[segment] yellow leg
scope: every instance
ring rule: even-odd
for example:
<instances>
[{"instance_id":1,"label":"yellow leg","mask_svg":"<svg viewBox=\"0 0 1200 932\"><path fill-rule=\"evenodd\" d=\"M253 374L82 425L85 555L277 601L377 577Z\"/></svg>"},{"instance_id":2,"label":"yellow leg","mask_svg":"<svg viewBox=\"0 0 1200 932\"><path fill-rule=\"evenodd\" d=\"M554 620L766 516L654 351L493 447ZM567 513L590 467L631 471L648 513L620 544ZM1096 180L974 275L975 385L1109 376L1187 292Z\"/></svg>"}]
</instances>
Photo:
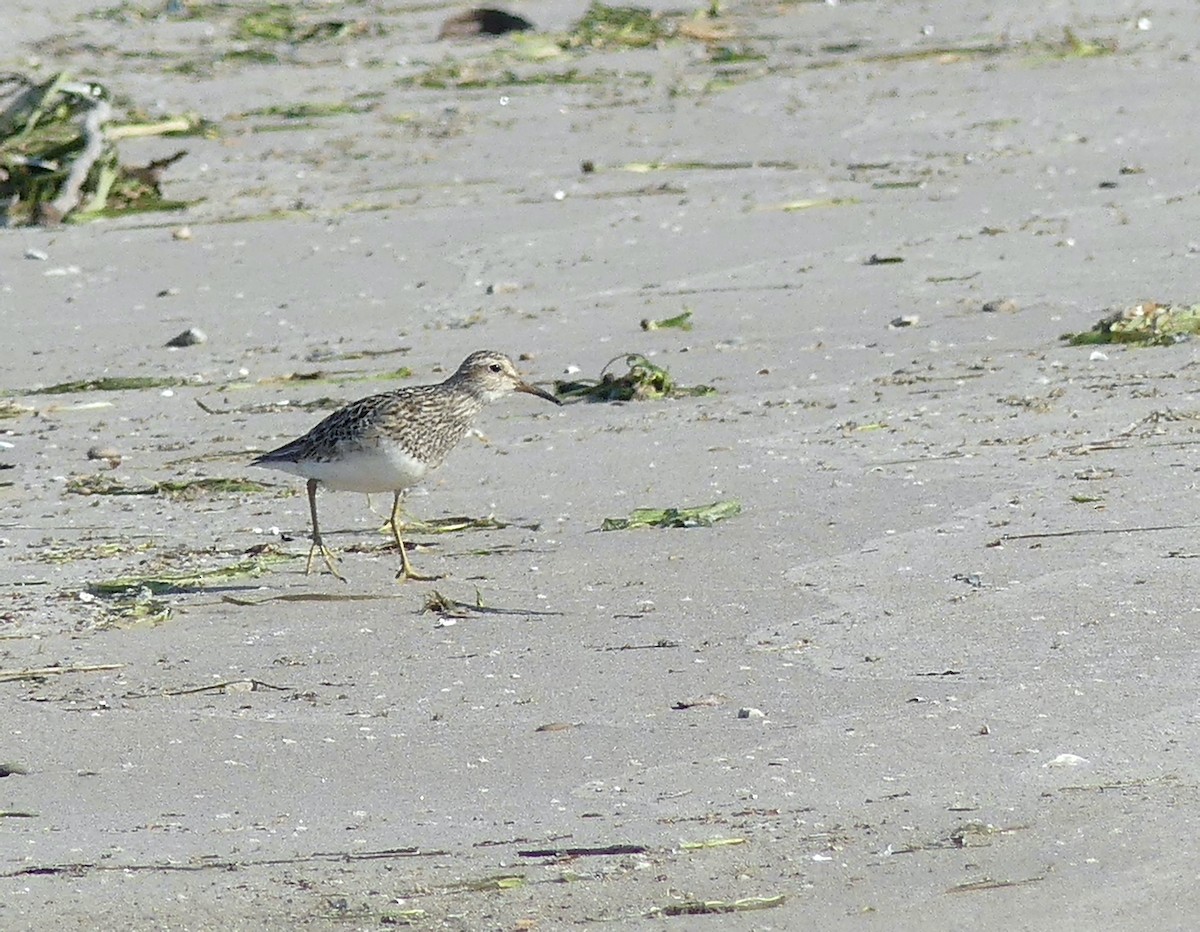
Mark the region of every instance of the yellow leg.
<instances>
[{"instance_id":1,"label":"yellow leg","mask_svg":"<svg viewBox=\"0 0 1200 932\"><path fill-rule=\"evenodd\" d=\"M409 579L420 581L430 581L442 578L437 575L427 575L416 572L412 567L407 556L407 552L401 537L398 523L401 492L395 492L390 522L396 544L400 555L401 567L396 578L402 581Z\"/></svg>"},{"instance_id":2,"label":"yellow leg","mask_svg":"<svg viewBox=\"0 0 1200 932\"><path fill-rule=\"evenodd\" d=\"M306 565L305 574L307 575L311 573L314 555L319 552L323 559L327 568L335 577L343 582L348 582L336 567L336 557L324 544L319 529L316 503L317 479L308 479L307 488L313 530L312 541Z\"/></svg>"}]
</instances>

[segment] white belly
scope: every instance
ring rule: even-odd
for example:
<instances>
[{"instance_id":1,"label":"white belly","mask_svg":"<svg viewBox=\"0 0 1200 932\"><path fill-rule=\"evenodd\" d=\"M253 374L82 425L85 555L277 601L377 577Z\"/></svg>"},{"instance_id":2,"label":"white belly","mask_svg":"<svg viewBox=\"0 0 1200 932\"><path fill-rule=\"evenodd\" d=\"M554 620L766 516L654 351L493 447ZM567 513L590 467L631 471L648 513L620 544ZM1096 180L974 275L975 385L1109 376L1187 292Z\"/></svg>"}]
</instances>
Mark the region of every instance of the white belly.
<instances>
[{"instance_id":1,"label":"white belly","mask_svg":"<svg viewBox=\"0 0 1200 932\"><path fill-rule=\"evenodd\" d=\"M328 461L274 462L264 465L310 479L315 479L330 489L370 493L404 490L418 483L427 471L423 464L392 444L368 449L360 449Z\"/></svg>"}]
</instances>

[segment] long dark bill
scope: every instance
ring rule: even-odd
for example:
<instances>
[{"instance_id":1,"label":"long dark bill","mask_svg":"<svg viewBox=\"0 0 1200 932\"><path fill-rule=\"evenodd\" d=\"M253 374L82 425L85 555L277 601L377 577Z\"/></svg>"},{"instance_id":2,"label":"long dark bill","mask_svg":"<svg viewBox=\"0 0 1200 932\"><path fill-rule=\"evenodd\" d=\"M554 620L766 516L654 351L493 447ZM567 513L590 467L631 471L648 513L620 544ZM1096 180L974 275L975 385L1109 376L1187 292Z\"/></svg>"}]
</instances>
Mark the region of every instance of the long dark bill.
<instances>
[{"instance_id":1,"label":"long dark bill","mask_svg":"<svg viewBox=\"0 0 1200 932\"><path fill-rule=\"evenodd\" d=\"M562 405L562 401L549 392L531 384L524 382L520 382L515 386L515 391L530 394L552 402L558 405Z\"/></svg>"}]
</instances>

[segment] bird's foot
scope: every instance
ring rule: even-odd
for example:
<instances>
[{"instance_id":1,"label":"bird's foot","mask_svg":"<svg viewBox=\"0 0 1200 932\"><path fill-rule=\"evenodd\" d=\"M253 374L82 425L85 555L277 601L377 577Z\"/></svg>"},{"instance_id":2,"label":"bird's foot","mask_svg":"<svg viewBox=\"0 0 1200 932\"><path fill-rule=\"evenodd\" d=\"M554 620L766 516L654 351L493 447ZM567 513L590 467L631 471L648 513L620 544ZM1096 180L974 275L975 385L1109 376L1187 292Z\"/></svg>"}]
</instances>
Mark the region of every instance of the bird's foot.
<instances>
[{"instance_id":1,"label":"bird's foot","mask_svg":"<svg viewBox=\"0 0 1200 932\"><path fill-rule=\"evenodd\" d=\"M305 575L311 574L315 554L320 553L326 567L332 575L344 583L348 581L337 569L338 558L320 541L314 541L311 547L306 564Z\"/></svg>"},{"instance_id":2,"label":"bird's foot","mask_svg":"<svg viewBox=\"0 0 1200 932\"><path fill-rule=\"evenodd\" d=\"M396 576L397 580L402 582L407 580L420 581L432 581L444 578L440 575L433 575L420 573L414 570L408 558L406 548L400 543L401 566Z\"/></svg>"},{"instance_id":3,"label":"bird's foot","mask_svg":"<svg viewBox=\"0 0 1200 932\"><path fill-rule=\"evenodd\" d=\"M426 574L420 573L412 569L406 561L396 575L396 579L402 582L407 580L420 581L434 581L444 578L442 574Z\"/></svg>"}]
</instances>

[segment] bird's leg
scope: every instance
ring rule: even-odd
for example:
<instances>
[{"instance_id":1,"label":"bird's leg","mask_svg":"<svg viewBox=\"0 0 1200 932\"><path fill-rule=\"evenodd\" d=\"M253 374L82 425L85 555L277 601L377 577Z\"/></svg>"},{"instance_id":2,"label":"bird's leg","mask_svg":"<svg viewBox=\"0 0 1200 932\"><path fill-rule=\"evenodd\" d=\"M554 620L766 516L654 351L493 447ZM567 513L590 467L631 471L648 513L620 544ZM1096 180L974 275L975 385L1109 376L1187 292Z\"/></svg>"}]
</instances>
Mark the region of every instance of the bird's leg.
<instances>
[{"instance_id":1,"label":"bird's leg","mask_svg":"<svg viewBox=\"0 0 1200 932\"><path fill-rule=\"evenodd\" d=\"M336 557L324 544L320 534L317 514L316 495L318 483L316 479L309 479L307 483L307 491L310 507L312 523L312 543L306 565L305 575L310 574L314 556L318 551L321 555L326 566L333 575L343 582L347 581L336 568Z\"/></svg>"},{"instance_id":2,"label":"bird's leg","mask_svg":"<svg viewBox=\"0 0 1200 932\"><path fill-rule=\"evenodd\" d=\"M400 555L401 567L395 578L402 580L411 579L419 581L432 581L442 577L417 573L412 567L409 561L406 550L400 534L398 521L402 491L395 491L390 523L395 541Z\"/></svg>"}]
</instances>

